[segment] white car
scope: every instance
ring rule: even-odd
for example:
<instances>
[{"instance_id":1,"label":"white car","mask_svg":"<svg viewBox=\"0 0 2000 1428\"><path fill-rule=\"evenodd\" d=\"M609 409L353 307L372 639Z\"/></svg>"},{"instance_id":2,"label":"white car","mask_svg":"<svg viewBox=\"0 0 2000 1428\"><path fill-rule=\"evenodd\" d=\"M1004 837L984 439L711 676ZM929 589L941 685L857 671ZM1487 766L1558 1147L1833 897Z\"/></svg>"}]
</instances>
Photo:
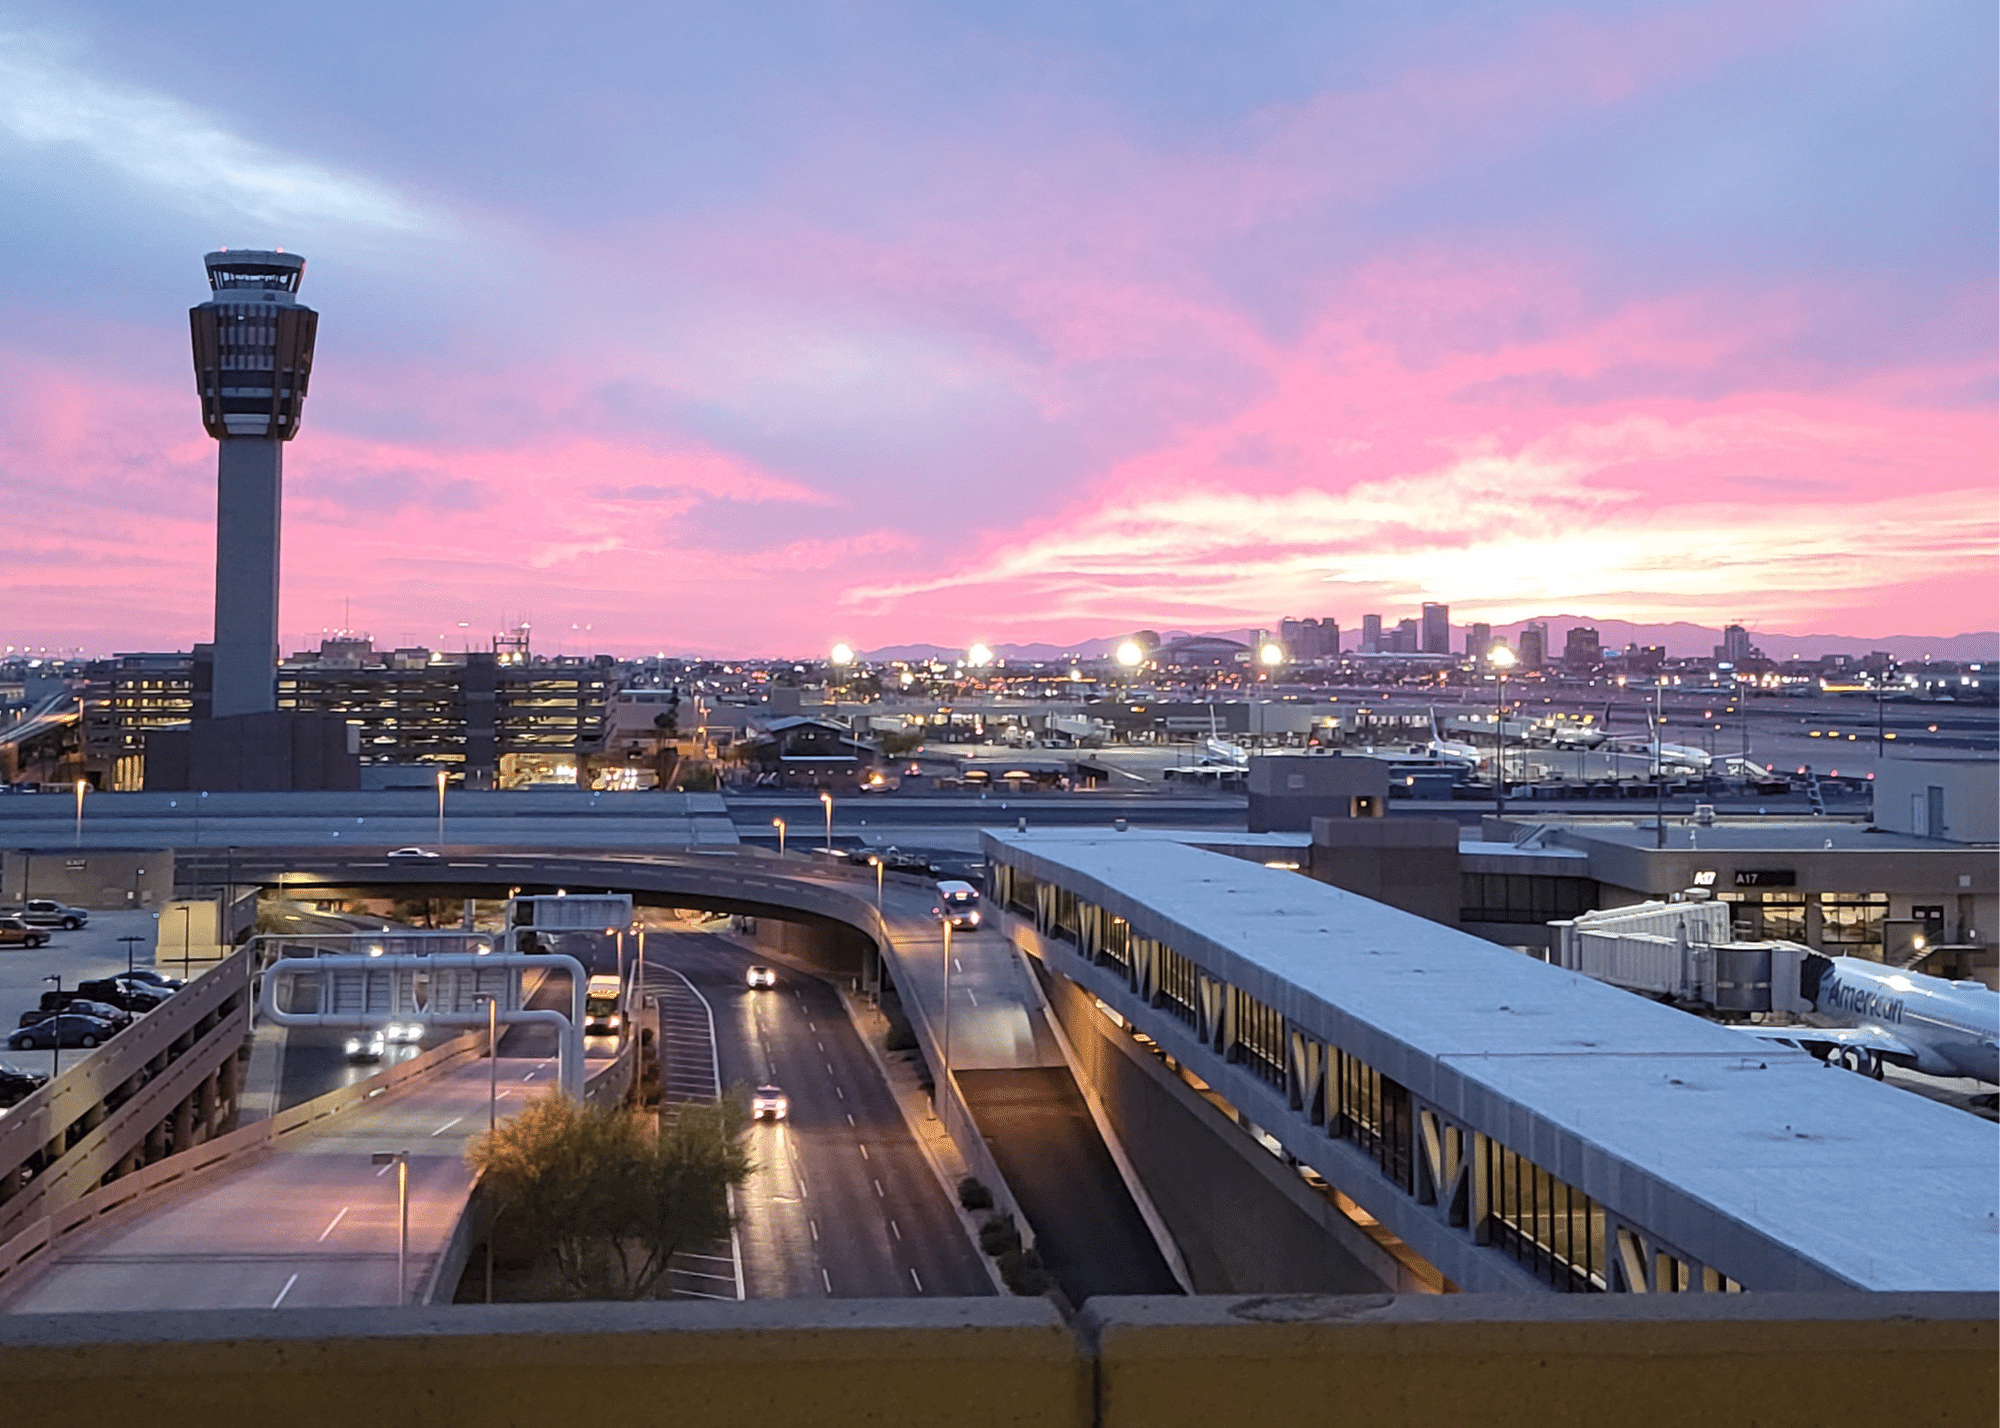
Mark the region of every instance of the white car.
<instances>
[{"instance_id":1,"label":"white car","mask_svg":"<svg viewBox=\"0 0 2000 1428\"><path fill-rule=\"evenodd\" d=\"M345 1040L345 1056L350 1063L371 1063L383 1061L386 1052L386 1039L382 1031L366 1031Z\"/></svg>"},{"instance_id":2,"label":"white car","mask_svg":"<svg viewBox=\"0 0 2000 1428\"><path fill-rule=\"evenodd\" d=\"M788 1098L781 1088L772 1085L758 1087L752 1098L751 1107L754 1119L780 1121L787 1118L789 1107Z\"/></svg>"},{"instance_id":3,"label":"white car","mask_svg":"<svg viewBox=\"0 0 2000 1428\"><path fill-rule=\"evenodd\" d=\"M414 846L390 850L386 857L392 860L435 860L442 856L437 852Z\"/></svg>"},{"instance_id":4,"label":"white car","mask_svg":"<svg viewBox=\"0 0 2000 1428\"><path fill-rule=\"evenodd\" d=\"M390 1023L382 1029L382 1035L389 1044L411 1044L421 1041L425 1029L421 1023Z\"/></svg>"},{"instance_id":5,"label":"white car","mask_svg":"<svg viewBox=\"0 0 2000 1428\"><path fill-rule=\"evenodd\" d=\"M753 965L747 970L746 980L747 986L752 989L763 989L774 988L776 984L776 977L773 969L763 965Z\"/></svg>"}]
</instances>

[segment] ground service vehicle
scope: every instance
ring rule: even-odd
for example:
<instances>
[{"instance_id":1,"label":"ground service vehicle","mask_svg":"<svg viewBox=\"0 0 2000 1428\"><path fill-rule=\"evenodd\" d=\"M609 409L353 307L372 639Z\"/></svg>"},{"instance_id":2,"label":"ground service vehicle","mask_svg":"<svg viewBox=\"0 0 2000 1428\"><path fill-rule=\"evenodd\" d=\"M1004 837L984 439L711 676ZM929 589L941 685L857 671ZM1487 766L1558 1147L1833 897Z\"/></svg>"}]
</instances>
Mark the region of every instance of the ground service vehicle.
<instances>
[{"instance_id":1,"label":"ground service vehicle","mask_svg":"<svg viewBox=\"0 0 2000 1428\"><path fill-rule=\"evenodd\" d=\"M586 985L585 998L585 1034L616 1034L624 1024L620 1009L622 985L620 978L609 973L590 976Z\"/></svg>"}]
</instances>

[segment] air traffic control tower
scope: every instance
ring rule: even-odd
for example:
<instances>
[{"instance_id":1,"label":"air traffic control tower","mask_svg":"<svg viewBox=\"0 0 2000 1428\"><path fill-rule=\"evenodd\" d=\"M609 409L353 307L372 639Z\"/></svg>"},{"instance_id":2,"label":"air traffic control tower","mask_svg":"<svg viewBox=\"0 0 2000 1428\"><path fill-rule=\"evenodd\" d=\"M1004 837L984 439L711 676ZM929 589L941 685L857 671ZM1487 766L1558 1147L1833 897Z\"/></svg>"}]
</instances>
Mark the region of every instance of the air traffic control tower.
<instances>
[{"instance_id":1,"label":"air traffic control tower","mask_svg":"<svg viewBox=\"0 0 2000 1428\"><path fill-rule=\"evenodd\" d=\"M296 300L305 259L282 251L226 250L205 255L212 298L190 310L194 364L205 429L218 441L217 549L211 716L218 718L275 709L283 444L296 436L310 376L318 314Z\"/></svg>"}]
</instances>

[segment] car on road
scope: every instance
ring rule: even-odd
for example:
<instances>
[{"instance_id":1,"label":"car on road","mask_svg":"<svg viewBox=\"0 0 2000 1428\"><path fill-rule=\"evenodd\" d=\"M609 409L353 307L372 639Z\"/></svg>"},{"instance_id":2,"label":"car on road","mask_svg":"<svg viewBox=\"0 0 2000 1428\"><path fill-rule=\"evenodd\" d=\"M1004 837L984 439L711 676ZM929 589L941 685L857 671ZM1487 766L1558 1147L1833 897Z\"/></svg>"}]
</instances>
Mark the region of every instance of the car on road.
<instances>
[{"instance_id":1,"label":"car on road","mask_svg":"<svg viewBox=\"0 0 2000 1428\"><path fill-rule=\"evenodd\" d=\"M149 968L136 968L118 976L158 986L168 990L177 990L185 985L182 979L170 976Z\"/></svg>"},{"instance_id":2,"label":"car on road","mask_svg":"<svg viewBox=\"0 0 2000 1428\"><path fill-rule=\"evenodd\" d=\"M422 1023L413 1022L391 1023L382 1028L383 1037L388 1044L409 1045L421 1041L425 1029Z\"/></svg>"},{"instance_id":3,"label":"car on road","mask_svg":"<svg viewBox=\"0 0 2000 1428\"><path fill-rule=\"evenodd\" d=\"M437 852L414 846L392 850L386 855L393 860L436 860L442 856Z\"/></svg>"},{"instance_id":4,"label":"car on road","mask_svg":"<svg viewBox=\"0 0 2000 1428\"><path fill-rule=\"evenodd\" d=\"M346 1058L350 1063L377 1063L385 1059L387 1042L384 1032L372 1029L347 1038L344 1049Z\"/></svg>"},{"instance_id":5,"label":"car on road","mask_svg":"<svg viewBox=\"0 0 2000 1428\"><path fill-rule=\"evenodd\" d=\"M980 894L971 884L958 880L944 880L935 884L939 900L931 912L951 928L961 930L977 929L981 925Z\"/></svg>"},{"instance_id":6,"label":"car on road","mask_svg":"<svg viewBox=\"0 0 2000 1428\"><path fill-rule=\"evenodd\" d=\"M749 967L746 974L746 984L751 989L767 989L775 987L777 981L775 973L771 967L759 964Z\"/></svg>"},{"instance_id":7,"label":"car on road","mask_svg":"<svg viewBox=\"0 0 2000 1428\"><path fill-rule=\"evenodd\" d=\"M62 1012L51 1016L31 1026L22 1027L8 1036L7 1046L14 1050L47 1049L60 1042L61 1047L93 1048L111 1039L117 1029L99 1018L72 1012Z\"/></svg>"},{"instance_id":8,"label":"car on road","mask_svg":"<svg viewBox=\"0 0 2000 1428\"><path fill-rule=\"evenodd\" d=\"M0 1107L12 1107L45 1084L48 1078L46 1074L26 1071L0 1061Z\"/></svg>"},{"instance_id":9,"label":"car on road","mask_svg":"<svg viewBox=\"0 0 2000 1428\"><path fill-rule=\"evenodd\" d=\"M0 946L23 946L36 949L46 944L50 938L47 931L30 925L19 916L5 915L0 917Z\"/></svg>"},{"instance_id":10,"label":"car on road","mask_svg":"<svg viewBox=\"0 0 2000 1428\"><path fill-rule=\"evenodd\" d=\"M773 1085L764 1085L757 1088L752 1098L751 1106L753 1119L780 1121L787 1118L789 1109L788 1097L780 1087Z\"/></svg>"},{"instance_id":11,"label":"car on road","mask_svg":"<svg viewBox=\"0 0 2000 1428\"><path fill-rule=\"evenodd\" d=\"M617 1034L623 1023L620 1007L624 984L619 976L612 974L596 974L588 978L585 995L585 1031L587 1035Z\"/></svg>"},{"instance_id":12,"label":"car on road","mask_svg":"<svg viewBox=\"0 0 2000 1428\"><path fill-rule=\"evenodd\" d=\"M60 928L73 931L83 928L89 922L89 912L81 908L65 905L53 900L31 899L21 908L13 911L31 926Z\"/></svg>"}]
</instances>

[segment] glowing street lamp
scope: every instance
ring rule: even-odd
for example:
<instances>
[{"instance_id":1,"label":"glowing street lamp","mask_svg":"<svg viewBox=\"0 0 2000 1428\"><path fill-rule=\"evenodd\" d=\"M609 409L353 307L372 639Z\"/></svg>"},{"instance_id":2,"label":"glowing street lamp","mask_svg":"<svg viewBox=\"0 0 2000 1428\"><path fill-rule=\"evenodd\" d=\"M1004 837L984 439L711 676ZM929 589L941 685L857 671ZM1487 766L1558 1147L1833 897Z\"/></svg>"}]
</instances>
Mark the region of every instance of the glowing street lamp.
<instances>
[{"instance_id":1,"label":"glowing street lamp","mask_svg":"<svg viewBox=\"0 0 2000 1428\"><path fill-rule=\"evenodd\" d=\"M1266 642L1259 649L1259 662L1267 668L1275 668L1285 662L1285 649L1277 642Z\"/></svg>"},{"instance_id":2,"label":"glowing street lamp","mask_svg":"<svg viewBox=\"0 0 2000 1428\"><path fill-rule=\"evenodd\" d=\"M855 653L851 646L843 642L835 644L830 652L830 661L833 665L843 667L852 665L855 660Z\"/></svg>"},{"instance_id":3,"label":"glowing street lamp","mask_svg":"<svg viewBox=\"0 0 2000 1428\"><path fill-rule=\"evenodd\" d=\"M986 668L994 662L995 657L992 650L984 643L975 643L967 650L966 663L973 668Z\"/></svg>"},{"instance_id":4,"label":"glowing street lamp","mask_svg":"<svg viewBox=\"0 0 2000 1428\"><path fill-rule=\"evenodd\" d=\"M441 768L436 775L437 807L437 840L441 845L444 840L445 800L448 774Z\"/></svg>"},{"instance_id":5,"label":"glowing street lamp","mask_svg":"<svg viewBox=\"0 0 2000 1428\"><path fill-rule=\"evenodd\" d=\"M1117 646L1115 653L1116 662L1122 667L1128 669L1135 669L1144 661L1145 651L1138 641L1128 639Z\"/></svg>"},{"instance_id":6,"label":"glowing street lamp","mask_svg":"<svg viewBox=\"0 0 2000 1428\"><path fill-rule=\"evenodd\" d=\"M772 822L778 833L778 848L781 859L785 854L785 846L786 824L784 819L773 817Z\"/></svg>"},{"instance_id":7,"label":"glowing street lamp","mask_svg":"<svg viewBox=\"0 0 2000 1428\"><path fill-rule=\"evenodd\" d=\"M1505 787L1504 762L1505 746L1504 723L1505 683L1508 670L1516 664L1517 658L1505 644L1496 644L1489 657L1489 663L1496 673L1496 753L1494 769L1496 800L1496 813L1504 813Z\"/></svg>"},{"instance_id":8,"label":"glowing street lamp","mask_svg":"<svg viewBox=\"0 0 2000 1428\"><path fill-rule=\"evenodd\" d=\"M868 862L875 869L877 876L876 905L879 920L882 913L883 878L885 867L884 861L878 856L871 855Z\"/></svg>"},{"instance_id":9,"label":"glowing street lamp","mask_svg":"<svg viewBox=\"0 0 2000 1428\"><path fill-rule=\"evenodd\" d=\"M833 813L833 800L829 791L821 790L819 797L825 812L826 847L829 852L833 849L832 835Z\"/></svg>"},{"instance_id":10,"label":"glowing street lamp","mask_svg":"<svg viewBox=\"0 0 2000 1428\"><path fill-rule=\"evenodd\" d=\"M75 806L75 843L80 847L84 799L89 786L85 779L77 779L74 786Z\"/></svg>"}]
</instances>

